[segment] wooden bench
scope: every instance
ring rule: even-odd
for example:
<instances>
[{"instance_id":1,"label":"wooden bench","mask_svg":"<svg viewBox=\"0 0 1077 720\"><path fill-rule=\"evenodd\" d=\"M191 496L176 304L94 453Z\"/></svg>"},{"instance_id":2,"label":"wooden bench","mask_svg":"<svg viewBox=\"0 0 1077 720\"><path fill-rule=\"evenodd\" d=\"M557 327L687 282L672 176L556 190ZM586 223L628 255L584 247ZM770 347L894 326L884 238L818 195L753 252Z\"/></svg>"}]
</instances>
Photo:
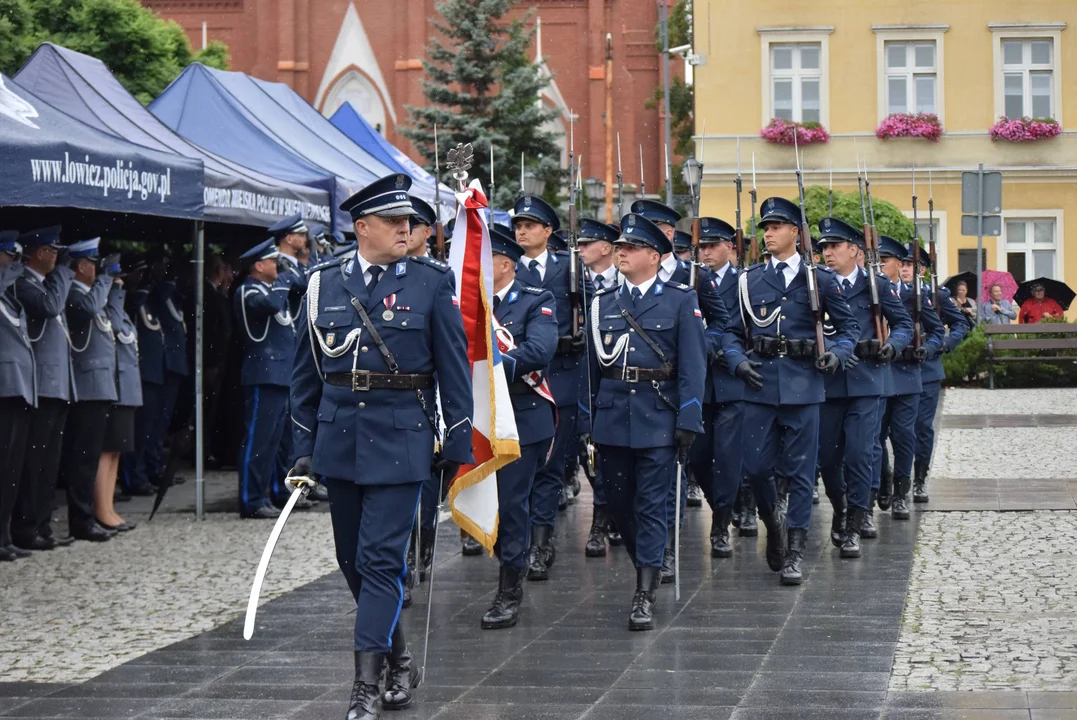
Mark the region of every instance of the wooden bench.
<instances>
[{"instance_id":1,"label":"wooden bench","mask_svg":"<svg viewBox=\"0 0 1077 720\"><path fill-rule=\"evenodd\" d=\"M987 344L989 371L989 387L994 390L994 363L1035 361L1040 362L1077 362L1077 324L1069 323L1042 323L1040 324L983 325L987 339ZM996 351L1035 351L1037 350L1069 350L1074 352L1068 355L1046 356L1038 355L1016 356L997 356ZM1069 337L1018 338L1014 335L1065 335Z\"/></svg>"}]
</instances>

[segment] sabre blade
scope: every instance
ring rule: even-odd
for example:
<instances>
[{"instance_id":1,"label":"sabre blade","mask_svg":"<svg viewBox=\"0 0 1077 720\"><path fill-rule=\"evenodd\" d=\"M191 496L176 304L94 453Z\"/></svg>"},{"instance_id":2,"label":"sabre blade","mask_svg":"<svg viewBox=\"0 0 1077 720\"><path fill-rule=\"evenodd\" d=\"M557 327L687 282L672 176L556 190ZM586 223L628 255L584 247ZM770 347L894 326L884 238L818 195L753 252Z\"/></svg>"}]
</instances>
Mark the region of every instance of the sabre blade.
<instances>
[{"instance_id":1,"label":"sabre blade","mask_svg":"<svg viewBox=\"0 0 1077 720\"><path fill-rule=\"evenodd\" d=\"M281 533L296 503L310 491L307 487L297 487L293 491L275 524L265 547L256 570L246 613L243 634L245 640L250 640L253 635L259 597L261 589L270 560Z\"/></svg>"}]
</instances>

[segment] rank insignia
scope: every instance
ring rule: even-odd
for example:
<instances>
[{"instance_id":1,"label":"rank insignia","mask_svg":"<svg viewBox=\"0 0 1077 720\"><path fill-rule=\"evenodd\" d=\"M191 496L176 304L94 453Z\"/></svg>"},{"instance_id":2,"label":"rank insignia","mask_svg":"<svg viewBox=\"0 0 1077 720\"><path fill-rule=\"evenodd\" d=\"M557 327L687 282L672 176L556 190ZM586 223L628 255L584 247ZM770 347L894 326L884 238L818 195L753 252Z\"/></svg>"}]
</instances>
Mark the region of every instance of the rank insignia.
<instances>
[{"instance_id":1,"label":"rank insignia","mask_svg":"<svg viewBox=\"0 0 1077 720\"><path fill-rule=\"evenodd\" d=\"M326 337L326 341L327 345L333 345L335 341L335 332L329 332Z\"/></svg>"},{"instance_id":2,"label":"rank insignia","mask_svg":"<svg viewBox=\"0 0 1077 720\"><path fill-rule=\"evenodd\" d=\"M406 274L407 263L405 261L401 261L396 264L396 268L395 272L398 277Z\"/></svg>"},{"instance_id":3,"label":"rank insignia","mask_svg":"<svg viewBox=\"0 0 1077 720\"><path fill-rule=\"evenodd\" d=\"M604 344L611 344L613 339L611 333L607 333L604 337Z\"/></svg>"}]
</instances>

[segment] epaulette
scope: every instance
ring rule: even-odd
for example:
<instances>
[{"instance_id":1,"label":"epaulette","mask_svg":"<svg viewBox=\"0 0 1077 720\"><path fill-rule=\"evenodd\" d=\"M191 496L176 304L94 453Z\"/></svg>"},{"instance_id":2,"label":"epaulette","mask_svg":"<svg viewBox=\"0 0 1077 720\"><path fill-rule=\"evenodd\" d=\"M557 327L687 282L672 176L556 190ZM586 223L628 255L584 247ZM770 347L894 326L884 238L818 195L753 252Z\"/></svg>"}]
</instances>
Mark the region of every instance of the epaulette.
<instances>
[{"instance_id":1,"label":"epaulette","mask_svg":"<svg viewBox=\"0 0 1077 720\"><path fill-rule=\"evenodd\" d=\"M817 271L824 271L832 275L837 274L833 270L826 266L821 264L815 264L814 268L815 267Z\"/></svg>"},{"instance_id":2,"label":"epaulette","mask_svg":"<svg viewBox=\"0 0 1077 720\"><path fill-rule=\"evenodd\" d=\"M765 269L767 264L766 262L758 262L747 267L743 272L750 272Z\"/></svg>"},{"instance_id":3,"label":"epaulette","mask_svg":"<svg viewBox=\"0 0 1077 720\"><path fill-rule=\"evenodd\" d=\"M339 265L341 262L341 258L334 257L308 268L308 274L320 271L327 268Z\"/></svg>"},{"instance_id":4,"label":"epaulette","mask_svg":"<svg viewBox=\"0 0 1077 720\"><path fill-rule=\"evenodd\" d=\"M450 269L447 263L444 263L433 258L425 256L410 256L409 259L417 263L436 269L441 272L448 272Z\"/></svg>"},{"instance_id":5,"label":"epaulette","mask_svg":"<svg viewBox=\"0 0 1077 720\"><path fill-rule=\"evenodd\" d=\"M569 251L563 250L555 250L557 251L552 251L551 250L552 254L558 255L560 257L569 257L570 254Z\"/></svg>"},{"instance_id":6,"label":"epaulette","mask_svg":"<svg viewBox=\"0 0 1077 720\"><path fill-rule=\"evenodd\" d=\"M595 291L594 295L596 297L608 294L612 291L617 290L619 286L606 286L599 290Z\"/></svg>"},{"instance_id":7,"label":"epaulette","mask_svg":"<svg viewBox=\"0 0 1077 720\"><path fill-rule=\"evenodd\" d=\"M664 286L668 288L672 288L684 291L692 290L691 286L677 282L671 281L665 282Z\"/></svg>"},{"instance_id":8,"label":"epaulette","mask_svg":"<svg viewBox=\"0 0 1077 720\"><path fill-rule=\"evenodd\" d=\"M547 291L545 289L531 286L520 286L523 290L531 294L539 295Z\"/></svg>"}]
</instances>

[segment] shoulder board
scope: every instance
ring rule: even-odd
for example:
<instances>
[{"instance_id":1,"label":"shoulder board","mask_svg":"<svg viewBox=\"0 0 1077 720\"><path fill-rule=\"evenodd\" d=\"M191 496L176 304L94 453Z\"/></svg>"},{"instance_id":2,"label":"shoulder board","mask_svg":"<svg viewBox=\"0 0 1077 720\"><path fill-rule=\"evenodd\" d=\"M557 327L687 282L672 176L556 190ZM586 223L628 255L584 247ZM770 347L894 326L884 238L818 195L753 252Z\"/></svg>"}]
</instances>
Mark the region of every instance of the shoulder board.
<instances>
[{"instance_id":1,"label":"shoulder board","mask_svg":"<svg viewBox=\"0 0 1077 720\"><path fill-rule=\"evenodd\" d=\"M448 272L450 268L447 264L430 257L424 256L410 256L409 259L413 262L433 268L441 272Z\"/></svg>"},{"instance_id":2,"label":"shoulder board","mask_svg":"<svg viewBox=\"0 0 1077 720\"><path fill-rule=\"evenodd\" d=\"M613 291L617 290L619 286L607 286L595 292L595 297L606 295L610 294Z\"/></svg>"},{"instance_id":3,"label":"shoulder board","mask_svg":"<svg viewBox=\"0 0 1077 720\"><path fill-rule=\"evenodd\" d=\"M830 275L835 275L835 272L827 266L820 264L816 264L815 267L818 272L823 272Z\"/></svg>"},{"instance_id":4,"label":"shoulder board","mask_svg":"<svg viewBox=\"0 0 1077 720\"><path fill-rule=\"evenodd\" d=\"M539 295L543 293L548 291L542 288L535 287L531 286L521 286L521 289L531 294Z\"/></svg>"},{"instance_id":5,"label":"shoulder board","mask_svg":"<svg viewBox=\"0 0 1077 720\"><path fill-rule=\"evenodd\" d=\"M670 281L663 284L668 288L672 288L684 291L692 290L691 286L677 282Z\"/></svg>"},{"instance_id":6,"label":"shoulder board","mask_svg":"<svg viewBox=\"0 0 1077 720\"><path fill-rule=\"evenodd\" d=\"M341 262L341 258L334 257L323 262L321 262L311 267L307 271L308 274L320 271L327 268L339 265Z\"/></svg>"},{"instance_id":7,"label":"shoulder board","mask_svg":"<svg viewBox=\"0 0 1077 720\"><path fill-rule=\"evenodd\" d=\"M570 254L569 251L563 250L557 250L552 253L560 257L569 257Z\"/></svg>"},{"instance_id":8,"label":"shoulder board","mask_svg":"<svg viewBox=\"0 0 1077 720\"><path fill-rule=\"evenodd\" d=\"M766 266L766 262L760 262L749 266L744 272L753 272L763 270Z\"/></svg>"}]
</instances>

